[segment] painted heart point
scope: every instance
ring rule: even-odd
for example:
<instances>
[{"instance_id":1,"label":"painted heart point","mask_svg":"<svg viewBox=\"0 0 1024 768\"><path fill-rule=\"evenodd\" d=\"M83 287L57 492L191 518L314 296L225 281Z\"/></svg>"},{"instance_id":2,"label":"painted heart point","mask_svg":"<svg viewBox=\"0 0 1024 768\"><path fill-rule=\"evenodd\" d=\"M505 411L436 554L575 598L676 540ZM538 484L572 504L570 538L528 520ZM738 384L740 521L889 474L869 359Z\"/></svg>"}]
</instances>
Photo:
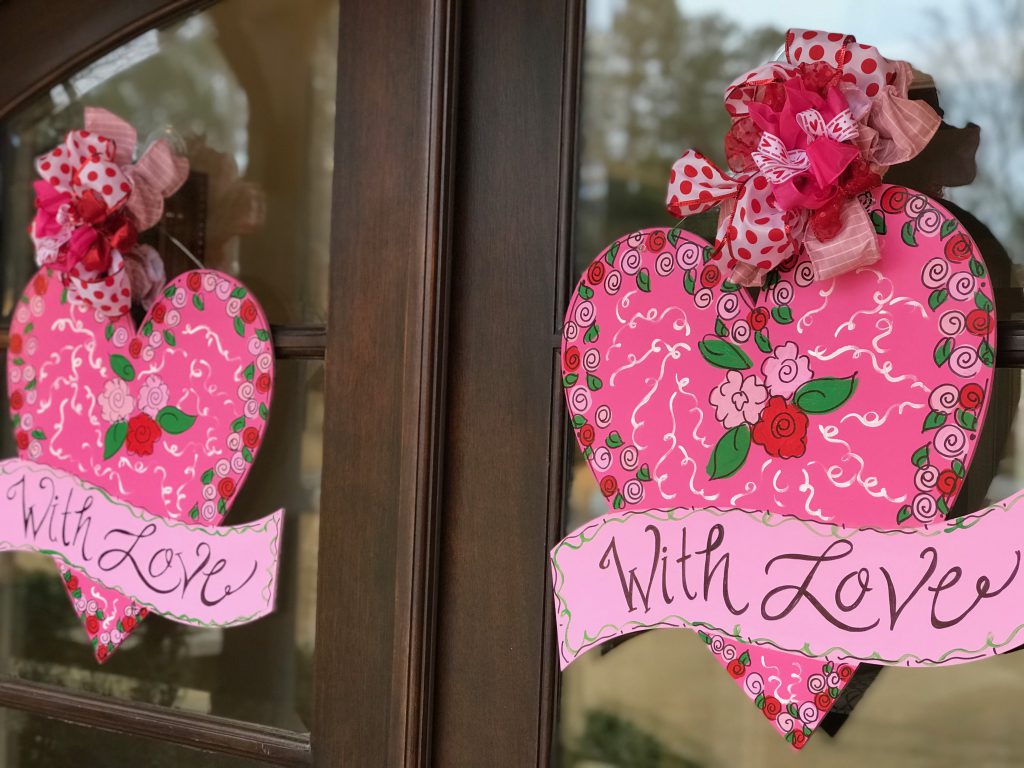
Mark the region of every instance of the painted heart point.
<instances>
[{"instance_id":1,"label":"painted heart point","mask_svg":"<svg viewBox=\"0 0 1024 768\"><path fill-rule=\"evenodd\" d=\"M883 529L927 524L945 517L955 501L976 448L991 389L995 351L995 318L987 267L970 237L948 211L924 196L900 187L882 186L863 200L882 242L882 261L819 283L807 258L791 258L769 277L756 298L724 280L709 246L679 229L649 229L619 239L590 264L569 306L563 334L563 381L577 440L612 509L663 509L686 506L767 510L821 522ZM709 648L765 714L784 701L795 711L769 717L782 733L815 728L851 676L854 667L807 660L706 636ZM785 691L767 689L771 680L799 680Z\"/></svg>"},{"instance_id":2,"label":"painted heart point","mask_svg":"<svg viewBox=\"0 0 1024 768\"><path fill-rule=\"evenodd\" d=\"M137 331L128 314L113 320L96 310L71 302L58 274L45 269L34 275L16 308L11 328L7 373L10 408L20 457L65 470L152 514L197 525L216 526L224 519L250 470L265 431L273 385L274 363L268 323L258 303L241 284L223 273L203 270L185 273L169 283ZM66 588L94 646L95 657L102 662L128 638L148 612L114 590L106 589L57 560Z\"/></svg>"}]
</instances>

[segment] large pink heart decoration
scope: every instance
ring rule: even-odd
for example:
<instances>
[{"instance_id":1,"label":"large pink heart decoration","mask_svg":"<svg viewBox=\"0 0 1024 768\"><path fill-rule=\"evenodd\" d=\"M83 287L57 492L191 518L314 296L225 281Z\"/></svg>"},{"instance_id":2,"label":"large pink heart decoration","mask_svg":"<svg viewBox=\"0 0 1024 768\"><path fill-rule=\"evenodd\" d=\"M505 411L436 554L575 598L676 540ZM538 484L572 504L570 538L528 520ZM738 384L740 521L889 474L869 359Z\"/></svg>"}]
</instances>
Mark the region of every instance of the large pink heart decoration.
<instances>
[{"instance_id":1,"label":"large pink heart decoration","mask_svg":"<svg viewBox=\"0 0 1024 768\"><path fill-rule=\"evenodd\" d=\"M98 311L70 301L59 274L44 268L33 277L13 312L6 379L19 456L69 472L150 513L193 525L216 526L223 520L249 472L265 431L273 385L274 361L268 323L260 305L244 286L223 273L205 270L188 272L170 282L137 331L128 314L113 320ZM57 560L68 594L92 641L97 660L103 662L124 642L148 612L119 593L105 588Z\"/></svg>"},{"instance_id":2,"label":"large pink heart decoration","mask_svg":"<svg viewBox=\"0 0 1024 768\"><path fill-rule=\"evenodd\" d=\"M769 277L757 297L724 281L707 244L678 229L648 229L619 239L594 260L579 283L567 313L563 337L563 381L577 440L610 506L615 509L663 509L684 506L767 510L821 522L886 529L939 522L953 505L978 442L993 376L995 315L987 269L973 242L949 212L922 195L897 186L883 186L862 197L881 240L882 260L830 280L815 282L807 257L791 258ZM710 650L771 722L797 748L804 744L852 675L855 667L791 655L701 633Z\"/></svg>"}]
</instances>

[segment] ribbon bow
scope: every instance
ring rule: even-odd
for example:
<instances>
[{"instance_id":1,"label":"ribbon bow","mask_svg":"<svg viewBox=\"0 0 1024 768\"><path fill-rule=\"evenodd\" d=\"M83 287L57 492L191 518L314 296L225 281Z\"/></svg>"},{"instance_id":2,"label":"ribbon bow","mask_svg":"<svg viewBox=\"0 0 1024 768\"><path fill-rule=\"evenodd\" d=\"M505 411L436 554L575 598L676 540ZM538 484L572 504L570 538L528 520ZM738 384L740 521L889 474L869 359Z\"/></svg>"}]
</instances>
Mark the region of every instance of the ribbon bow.
<instances>
[{"instance_id":1,"label":"ribbon bow","mask_svg":"<svg viewBox=\"0 0 1024 768\"><path fill-rule=\"evenodd\" d=\"M128 312L131 297L144 298L134 287L130 276L140 271L125 269L125 259L136 259L137 234L157 224L163 213L164 199L178 190L188 175L188 160L174 154L165 140L155 141L133 165L132 160L138 139L135 129L119 117L103 109L86 108L83 129L69 132L62 144L36 159L36 169L42 180L35 183L37 213L30 230L40 266L49 266L61 272L69 297L86 306L95 308L113 318Z\"/></svg>"},{"instance_id":2,"label":"ribbon bow","mask_svg":"<svg viewBox=\"0 0 1024 768\"><path fill-rule=\"evenodd\" d=\"M766 274L787 258L806 250L817 279L826 279L877 261L880 255L875 231L857 195L878 185L890 165L910 159L926 145L941 121L927 103L906 99L911 76L909 63L884 59L874 47L854 44L853 36L791 29L786 38L785 61L770 62L735 80L726 91L725 104L733 122L724 146L733 176L722 171L700 153L688 151L673 165L666 203L671 215L681 217L721 206L714 258L726 257L732 283L747 286L761 285Z\"/></svg>"}]
</instances>

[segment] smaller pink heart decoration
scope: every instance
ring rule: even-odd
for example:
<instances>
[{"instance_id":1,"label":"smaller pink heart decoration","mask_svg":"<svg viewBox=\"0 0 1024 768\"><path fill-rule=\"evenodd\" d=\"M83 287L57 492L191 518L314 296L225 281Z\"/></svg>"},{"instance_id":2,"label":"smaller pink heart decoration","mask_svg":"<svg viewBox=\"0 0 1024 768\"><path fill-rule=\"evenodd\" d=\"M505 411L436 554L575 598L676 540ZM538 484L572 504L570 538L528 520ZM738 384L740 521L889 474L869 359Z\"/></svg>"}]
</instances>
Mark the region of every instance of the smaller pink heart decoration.
<instances>
[{"instance_id":1,"label":"smaller pink heart decoration","mask_svg":"<svg viewBox=\"0 0 1024 768\"><path fill-rule=\"evenodd\" d=\"M172 280L136 330L128 314L112 320L101 312L70 300L58 273L43 268L31 279L14 312L8 355L7 378L9 401L19 456L69 472L150 513L194 525L217 526L225 518L252 466L265 432L273 386L274 360L269 326L260 305L244 286L223 272L194 270ZM104 662L128 638L148 613L123 595L103 587L57 560L67 592L91 639L97 661Z\"/></svg>"}]
</instances>

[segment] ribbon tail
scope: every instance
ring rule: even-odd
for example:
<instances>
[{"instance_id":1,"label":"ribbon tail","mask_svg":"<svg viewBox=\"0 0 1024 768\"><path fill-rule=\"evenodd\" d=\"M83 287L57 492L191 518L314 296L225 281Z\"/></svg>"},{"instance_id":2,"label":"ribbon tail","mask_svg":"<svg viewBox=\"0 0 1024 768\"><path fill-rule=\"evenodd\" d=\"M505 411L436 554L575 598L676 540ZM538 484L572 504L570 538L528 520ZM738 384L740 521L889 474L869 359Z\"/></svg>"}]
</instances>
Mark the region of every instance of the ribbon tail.
<instances>
[{"instance_id":1,"label":"ribbon tail","mask_svg":"<svg viewBox=\"0 0 1024 768\"><path fill-rule=\"evenodd\" d=\"M118 116L104 109L95 107L87 107L84 112L84 130L98 134L114 142L115 148L114 162L121 166L125 166L131 164L137 141L137 132L133 126Z\"/></svg>"},{"instance_id":2,"label":"ribbon tail","mask_svg":"<svg viewBox=\"0 0 1024 768\"><path fill-rule=\"evenodd\" d=\"M188 160L174 153L166 141L160 140L151 145L135 165L125 170L132 180L133 190L127 204L129 210L137 223L139 231L146 230L156 224L164 213L164 199L178 190L187 178L189 167Z\"/></svg>"},{"instance_id":3,"label":"ribbon tail","mask_svg":"<svg viewBox=\"0 0 1024 768\"><path fill-rule=\"evenodd\" d=\"M706 211L740 195L744 181L727 175L701 153L688 149L673 165L667 192L666 207L670 214L679 218Z\"/></svg>"},{"instance_id":4,"label":"ribbon tail","mask_svg":"<svg viewBox=\"0 0 1024 768\"><path fill-rule=\"evenodd\" d=\"M867 212L856 198L844 202L840 209L841 228L836 236L826 241L819 240L812 227L808 227L803 241L804 247L810 259L816 281L829 279L846 272L877 262L881 256L876 232Z\"/></svg>"}]
</instances>

